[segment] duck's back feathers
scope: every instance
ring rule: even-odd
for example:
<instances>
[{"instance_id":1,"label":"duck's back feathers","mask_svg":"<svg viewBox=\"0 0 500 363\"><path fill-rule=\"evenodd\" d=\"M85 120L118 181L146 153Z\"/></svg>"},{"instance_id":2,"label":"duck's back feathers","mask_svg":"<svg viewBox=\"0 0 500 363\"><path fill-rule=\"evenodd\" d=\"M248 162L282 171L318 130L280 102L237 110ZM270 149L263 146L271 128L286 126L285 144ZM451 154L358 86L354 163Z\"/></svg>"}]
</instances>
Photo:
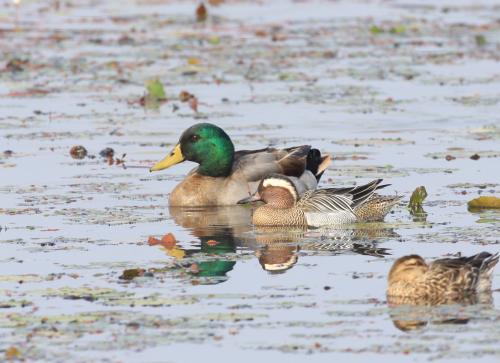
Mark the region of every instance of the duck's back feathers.
<instances>
[{"instance_id":1,"label":"duck's back feathers","mask_svg":"<svg viewBox=\"0 0 500 363\"><path fill-rule=\"evenodd\" d=\"M456 284L460 284L460 288L467 291L479 291L490 287L490 280L493 267L498 263L499 255L486 252L482 252L473 256L438 260L434 261L430 266L430 271L438 275L445 277L450 285Z\"/></svg>"},{"instance_id":2,"label":"duck's back feathers","mask_svg":"<svg viewBox=\"0 0 500 363\"><path fill-rule=\"evenodd\" d=\"M268 148L257 150L240 150L235 153L231 177L252 185L252 192L256 190L256 185L266 176L274 174L287 176L292 181L300 195L304 194L306 191L316 189L318 180L330 162L329 155L322 156L319 150L313 149L308 145L299 146L283 149Z\"/></svg>"},{"instance_id":3,"label":"duck's back feathers","mask_svg":"<svg viewBox=\"0 0 500 363\"><path fill-rule=\"evenodd\" d=\"M280 174L299 178L307 171L311 172L318 181L330 161L329 155L321 156L320 150L312 149L310 145L303 145L284 149L267 148L256 150L242 150L235 152L233 164L232 173L243 172L248 181L259 181L266 176L270 174Z\"/></svg>"}]
</instances>

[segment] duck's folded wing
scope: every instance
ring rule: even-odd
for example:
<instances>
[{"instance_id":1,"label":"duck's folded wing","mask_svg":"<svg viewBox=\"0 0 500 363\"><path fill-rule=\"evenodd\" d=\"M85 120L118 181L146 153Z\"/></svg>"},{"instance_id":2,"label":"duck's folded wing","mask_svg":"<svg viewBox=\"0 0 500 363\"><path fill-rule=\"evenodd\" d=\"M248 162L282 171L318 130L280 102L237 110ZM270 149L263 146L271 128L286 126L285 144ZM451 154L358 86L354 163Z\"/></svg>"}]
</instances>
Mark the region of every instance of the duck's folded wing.
<instances>
[{"instance_id":1,"label":"duck's folded wing","mask_svg":"<svg viewBox=\"0 0 500 363\"><path fill-rule=\"evenodd\" d=\"M453 282L460 284L461 289L466 290L472 290L478 288L478 285L483 277L487 278L498 261L498 254L493 255L487 252L483 252L481 253L467 257L440 259L435 261L431 264L431 268L433 271L440 272L447 275L448 279Z\"/></svg>"},{"instance_id":2,"label":"duck's folded wing","mask_svg":"<svg viewBox=\"0 0 500 363\"><path fill-rule=\"evenodd\" d=\"M333 188L321 189L305 193L298 202L298 204L302 209L310 211L316 211L329 212L344 211L353 212L353 208L369 199L377 189L382 180L383 179L378 179L366 184L358 187L342 188Z\"/></svg>"},{"instance_id":3,"label":"duck's folded wing","mask_svg":"<svg viewBox=\"0 0 500 363\"><path fill-rule=\"evenodd\" d=\"M337 193L336 189L332 188L333 189L324 189L307 191L296 204L304 211L327 212L352 212L353 196L348 193Z\"/></svg>"},{"instance_id":4,"label":"duck's folded wing","mask_svg":"<svg viewBox=\"0 0 500 363\"><path fill-rule=\"evenodd\" d=\"M307 159L308 154L311 149L311 145L304 145L285 149L268 148L257 150L239 150L235 154L232 173L243 173L247 181L259 181L267 175L275 173L281 174L289 176L300 177L306 169Z\"/></svg>"}]
</instances>

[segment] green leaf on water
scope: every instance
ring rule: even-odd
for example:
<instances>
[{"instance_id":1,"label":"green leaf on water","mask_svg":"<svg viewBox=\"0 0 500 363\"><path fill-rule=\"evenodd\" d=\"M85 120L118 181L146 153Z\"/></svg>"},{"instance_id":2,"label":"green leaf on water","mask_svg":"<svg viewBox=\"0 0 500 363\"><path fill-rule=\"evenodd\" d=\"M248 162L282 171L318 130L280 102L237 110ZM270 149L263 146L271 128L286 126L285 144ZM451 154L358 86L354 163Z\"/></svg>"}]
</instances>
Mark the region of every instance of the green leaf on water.
<instances>
[{"instance_id":1,"label":"green leaf on water","mask_svg":"<svg viewBox=\"0 0 500 363\"><path fill-rule=\"evenodd\" d=\"M475 38L476 43L478 46L482 46L486 45L486 39L484 35L476 35Z\"/></svg>"},{"instance_id":2,"label":"green leaf on water","mask_svg":"<svg viewBox=\"0 0 500 363\"><path fill-rule=\"evenodd\" d=\"M208 40L209 43L213 45L217 45L221 43L221 41L220 37L219 37L215 35L213 36L211 36Z\"/></svg>"},{"instance_id":3,"label":"green leaf on water","mask_svg":"<svg viewBox=\"0 0 500 363\"><path fill-rule=\"evenodd\" d=\"M159 80L155 79L153 80L149 80L146 82L147 96L150 100L158 101L166 99L164 88L162 84Z\"/></svg>"},{"instance_id":4,"label":"green leaf on water","mask_svg":"<svg viewBox=\"0 0 500 363\"><path fill-rule=\"evenodd\" d=\"M390 29L390 33L393 34L404 34L406 31L406 27L403 25L398 25L396 26L395 26Z\"/></svg>"},{"instance_id":5,"label":"green leaf on water","mask_svg":"<svg viewBox=\"0 0 500 363\"><path fill-rule=\"evenodd\" d=\"M415 189L410 198L410 200L408 206L410 209L415 210L422 206L423 201L424 201L427 196L428 195L425 187L424 186L420 186Z\"/></svg>"},{"instance_id":6,"label":"green leaf on water","mask_svg":"<svg viewBox=\"0 0 500 363\"><path fill-rule=\"evenodd\" d=\"M375 25L372 25L370 29L370 32L375 35L378 34L382 33L384 31L381 28Z\"/></svg>"}]
</instances>

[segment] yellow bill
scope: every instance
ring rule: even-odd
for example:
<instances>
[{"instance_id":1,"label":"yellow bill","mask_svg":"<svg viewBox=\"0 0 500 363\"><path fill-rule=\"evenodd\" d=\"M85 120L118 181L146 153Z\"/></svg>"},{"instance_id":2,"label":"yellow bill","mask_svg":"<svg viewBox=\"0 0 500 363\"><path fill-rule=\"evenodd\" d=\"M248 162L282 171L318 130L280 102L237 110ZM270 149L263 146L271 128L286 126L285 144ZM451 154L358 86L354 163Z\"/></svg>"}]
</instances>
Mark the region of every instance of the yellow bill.
<instances>
[{"instance_id":1,"label":"yellow bill","mask_svg":"<svg viewBox=\"0 0 500 363\"><path fill-rule=\"evenodd\" d=\"M163 159L150 168L150 172L166 169L176 164L183 162L185 159L182 153L180 145L181 144L177 144L168 156Z\"/></svg>"}]
</instances>

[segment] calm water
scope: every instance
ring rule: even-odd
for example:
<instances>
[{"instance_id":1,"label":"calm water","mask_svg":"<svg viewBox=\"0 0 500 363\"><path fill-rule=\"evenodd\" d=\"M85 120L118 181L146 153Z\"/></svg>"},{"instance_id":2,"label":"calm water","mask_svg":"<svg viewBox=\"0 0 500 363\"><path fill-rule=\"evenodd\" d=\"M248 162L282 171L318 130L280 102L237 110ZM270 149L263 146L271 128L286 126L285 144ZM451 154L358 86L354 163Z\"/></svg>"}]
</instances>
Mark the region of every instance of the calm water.
<instances>
[{"instance_id":1,"label":"calm water","mask_svg":"<svg viewBox=\"0 0 500 363\"><path fill-rule=\"evenodd\" d=\"M210 355L210 360L323 361L452 361L471 358L487 362L500 359L500 268L493 273L492 304L433 308L387 307L385 295L387 273L396 258L415 253L431 259L462 253L500 252L500 212L469 213L466 202L480 195L500 195L500 63L500 2L466 0L430 2L274 1L268 4L234 1L210 7L207 23L195 22L196 2L146 1L80 1L74 2L22 1L17 9L6 0L0 9L0 246L0 357L14 354L29 361L93 361L190 362ZM239 149L310 144L335 157L322 182L322 186L362 183L381 177L393 185L383 191L405 196L385 222L325 230L254 229L250 224L251 208L241 206L203 210L168 209L167 194L195 164L185 163L152 175L147 169L169 151L185 128L203 120L224 127ZM164 84L168 102L155 109L140 106L145 81L156 77ZM405 207L413 190L423 184L429 193L424 205L426 215L412 216ZM98 155L103 148L111 146L126 165L110 165ZM183 89L199 99L199 114L177 99ZM69 149L82 144L94 158L71 159ZM142 269L141 276L129 281L120 278L126 269ZM178 243L154 241L171 232Z\"/></svg>"}]
</instances>

